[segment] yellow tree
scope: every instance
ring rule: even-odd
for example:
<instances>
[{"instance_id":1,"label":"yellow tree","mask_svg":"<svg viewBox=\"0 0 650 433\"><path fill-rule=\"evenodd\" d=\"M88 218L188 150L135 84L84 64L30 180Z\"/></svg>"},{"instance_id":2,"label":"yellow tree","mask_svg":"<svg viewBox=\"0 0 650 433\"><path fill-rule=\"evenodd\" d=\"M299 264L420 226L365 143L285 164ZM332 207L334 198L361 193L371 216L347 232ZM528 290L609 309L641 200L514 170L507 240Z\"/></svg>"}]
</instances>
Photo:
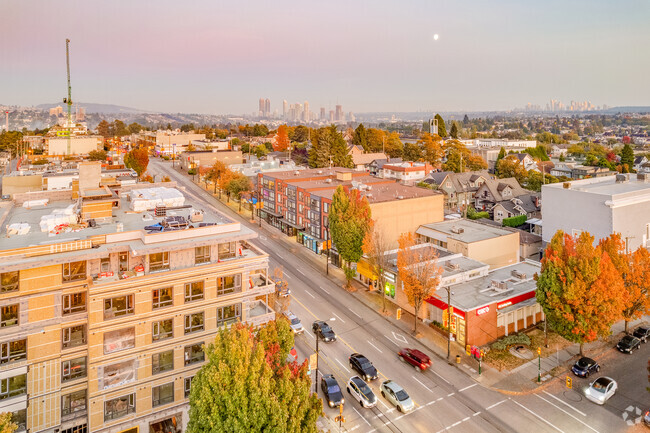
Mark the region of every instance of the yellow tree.
<instances>
[{"instance_id":1,"label":"yellow tree","mask_svg":"<svg viewBox=\"0 0 650 433\"><path fill-rule=\"evenodd\" d=\"M278 128L276 137L275 138L275 142L273 146L275 151L286 151L288 148L290 143L288 134L287 125L280 125Z\"/></svg>"},{"instance_id":2,"label":"yellow tree","mask_svg":"<svg viewBox=\"0 0 650 433\"><path fill-rule=\"evenodd\" d=\"M414 307L415 315L414 334L417 334L417 325L420 309L424 301L428 298L434 295L435 291L439 284L442 273L442 268L438 266L437 261L438 257L437 253L431 253L430 249L422 245L416 245L415 239L413 234L409 232L401 235L398 240L399 246L397 257L397 262L399 277L408 300L409 304Z\"/></svg>"},{"instance_id":3,"label":"yellow tree","mask_svg":"<svg viewBox=\"0 0 650 433\"><path fill-rule=\"evenodd\" d=\"M429 163L436 168L439 168L441 160L444 154L441 138L437 135L433 135L429 133L424 133L417 143L422 149L423 157L424 160Z\"/></svg>"},{"instance_id":4,"label":"yellow tree","mask_svg":"<svg viewBox=\"0 0 650 433\"><path fill-rule=\"evenodd\" d=\"M17 424L12 421L12 412L5 412L0 414L0 433L11 433L15 432L18 428Z\"/></svg>"},{"instance_id":5,"label":"yellow tree","mask_svg":"<svg viewBox=\"0 0 650 433\"><path fill-rule=\"evenodd\" d=\"M379 289L382 295L382 312L386 312L386 284L384 275L384 271L390 263L386 254L390 250L389 245L382 231L378 228L375 220L371 220L370 225L363 242L363 252L366 256L372 271L378 281Z\"/></svg>"}]
</instances>

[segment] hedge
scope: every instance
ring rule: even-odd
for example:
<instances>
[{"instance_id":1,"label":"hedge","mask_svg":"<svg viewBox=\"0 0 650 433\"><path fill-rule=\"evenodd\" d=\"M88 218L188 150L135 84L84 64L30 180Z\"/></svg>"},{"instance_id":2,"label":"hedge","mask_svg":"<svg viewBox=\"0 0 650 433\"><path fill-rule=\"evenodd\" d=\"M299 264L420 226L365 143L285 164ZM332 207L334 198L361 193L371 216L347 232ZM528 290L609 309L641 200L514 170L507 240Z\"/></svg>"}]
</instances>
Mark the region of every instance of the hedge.
<instances>
[{"instance_id":1,"label":"hedge","mask_svg":"<svg viewBox=\"0 0 650 433\"><path fill-rule=\"evenodd\" d=\"M516 345L530 345L531 341L529 337L525 334L516 334L514 335L510 335L501 339L501 340L494 342L491 346L492 349L497 350L507 350L509 346Z\"/></svg>"},{"instance_id":2,"label":"hedge","mask_svg":"<svg viewBox=\"0 0 650 433\"><path fill-rule=\"evenodd\" d=\"M523 214L525 215L520 215L513 217L503 219L502 224L503 226L512 227L518 227L525 223L527 219L527 215Z\"/></svg>"}]
</instances>

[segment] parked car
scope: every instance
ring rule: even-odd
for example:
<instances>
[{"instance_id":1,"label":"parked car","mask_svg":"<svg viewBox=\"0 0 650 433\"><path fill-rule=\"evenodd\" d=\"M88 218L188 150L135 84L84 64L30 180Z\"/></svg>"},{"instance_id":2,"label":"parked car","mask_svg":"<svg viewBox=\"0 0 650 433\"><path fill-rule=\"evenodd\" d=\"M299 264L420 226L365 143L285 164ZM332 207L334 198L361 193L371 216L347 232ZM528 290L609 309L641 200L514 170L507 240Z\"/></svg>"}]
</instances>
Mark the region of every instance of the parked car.
<instances>
[{"instance_id":1,"label":"parked car","mask_svg":"<svg viewBox=\"0 0 650 433\"><path fill-rule=\"evenodd\" d=\"M645 425L649 427L650 427L650 410L646 410L643 416L643 420Z\"/></svg>"},{"instance_id":2,"label":"parked car","mask_svg":"<svg viewBox=\"0 0 650 433\"><path fill-rule=\"evenodd\" d=\"M642 343L646 343L648 339L649 337L650 339L650 327L645 326L641 326L641 327L636 328L633 333L633 336L636 337L641 340Z\"/></svg>"},{"instance_id":3,"label":"parked car","mask_svg":"<svg viewBox=\"0 0 650 433\"><path fill-rule=\"evenodd\" d=\"M326 322L322 321L314 321L312 327L313 330L316 335L316 338L319 338L326 342L336 341L336 336L334 332L330 326Z\"/></svg>"},{"instance_id":4,"label":"parked car","mask_svg":"<svg viewBox=\"0 0 650 433\"><path fill-rule=\"evenodd\" d=\"M598 404L604 404L607 400L613 396L617 389L617 383L611 378L603 376L591 383L589 387L585 392L586 398Z\"/></svg>"},{"instance_id":5,"label":"parked car","mask_svg":"<svg viewBox=\"0 0 650 433\"><path fill-rule=\"evenodd\" d=\"M329 407L338 407L345 402L343 397L342 392L334 376L330 374L327 374L322 377L321 384L321 389L324 395L327 400Z\"/></svg>"},{"instance_id":6,"label":"parked car","mask_svg":"<svg viewBox=\"0 0 650 433\"><path fill-rule=\"evenodd\" d=\"M622 352L631 354L634 350L640 348L641 340L633 336L625 335L617 344L617 349Z\"/></svg>"},{"instance_id":7,"label":"parked car","mask_svg":"<svg viewBox=\"0 0 650 433\"><path fill-rule=\"evenodd\" d=\"M398 411L403 412L408 412L414 409L414 404L412 400L403 388L399 385L391 380L387 380L380 385L381 395L397 408Z\"/></svg>"},{"instance_id":8,"label":"parked car","mask_svg":"<svg viewBox=\"0 0 650 433\"><path fill-rule=\"evenodd\" d=\"M412 365L418 370L423 371L430 367L432 363L430 358L426 354L416 349L404 348L398 352L399 359L404 362L407 362Z\"/></svg>"},{"instance_id":9,"label":"parked car","mask_svg":"<svg viewBox=\"0 0 650 433\"><path fill-rule=\"evenodd\" d=\"M378 374L377 370L373 365L364 355L357 353L353 353L349 358L349 363L351 368L356 371L367 381L374 380L378 378Z\"/></svg>"},{"instance_id":10,"label":"parked car","mask_svg":"<svg viewBox=\"0 0 650 433\"><path fill-rule=\"evenodd\" d=\"M598 372L600 368L599 364L594 360L590 358L586 357L582 357L572 366L572 371L576 376L581 377L588 377L591 373Z\"/></svg>"},{"instance_id":11,"label":"parked car","mask_svg":"<svg viewBox=\"0 0 650 433\"><path fill-rule=\"evenodd\" d=\"M294 334L300 334L304 332L304 328L300 320L290 311L285 311L287 312L284 312L285 317L289 320L290 324L290 326Z\"/></svg>"},{"instance_id":12,"label":"parked car","mask_svg":"<svg viewBox=\"0 0 650 433\"><path fill-rule=\"evenodd\" d=\"M376 396L364 380L357 376L352 376L349 380L346 388L348 393L360 403L362 407L370 408L376 406L377 402Z\"/></svg>"}]
</instances>

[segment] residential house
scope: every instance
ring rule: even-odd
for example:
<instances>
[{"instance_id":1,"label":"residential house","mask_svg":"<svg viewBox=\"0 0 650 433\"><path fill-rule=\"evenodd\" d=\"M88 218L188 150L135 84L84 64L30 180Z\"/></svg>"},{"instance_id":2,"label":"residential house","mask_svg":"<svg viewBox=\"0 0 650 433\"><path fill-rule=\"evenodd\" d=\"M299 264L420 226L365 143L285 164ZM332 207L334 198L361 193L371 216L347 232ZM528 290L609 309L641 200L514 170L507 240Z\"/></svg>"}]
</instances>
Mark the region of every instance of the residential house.
<instances>
[{"instance_id":1,"label":"residential house","mask_svg":"<svg viewBox=\"0 0 650 433\"><path fill-rule=\"evenodd\" d=\"M504 201L523 195L530 194L531 191L524 189L515 178L505 178L503 179L490 179L485 181L476 192L475 197L475 209L482 211L486 211L491 212L493 207L498 203Z\"/></svg>"},{"instance_id":2,"label":"residential house","mask_svg":"<svg viewBox=\"0 0 650 433\"><path fill-rule=\"evenodd\" d=\"M422 181L433 186L444 194L445 200L445 209L460 212L464 206L474 203L474 196L479 187L489 179L494 179L494 176L487 172L487 170L480 171L457 173L449 171L441 172L432 172Z\"/></svg>"},{"instance_id":3,"label":"residential house","mask_svg":"<svg viewBox=\"0 0 650 433\"><path fill-rule=\"evenodd\" d=\"M383 159L377 159L371 162L368 166L368 170L371 175L380 175L383 170L383 166L388 163L403 163L402 158L393 158L387 157Z\"/></svg>"},{"instance_id":4,"label":"residential house","mask_svg":"<svg viewBox=\"0 0 650 433\"><path fill-rule=\"evenodd\" d=\"M492 207L490 211L493 215L494 221L501 223L503 219L521 215L526 215L528 219L541 217L541 203L540 194L532 192L531 193L525 194L510 198L509 200L503 200L498 202Z\"/></svg>"},{"instance_id":5,"label":"residential house","mask_svg":"<svg viewBox=\"0 0 650 433\"><path fill-rule=\"evenodd\" d=\"M513 153L506 156L514 156L527 171L532 170L539 171L535 160L530 154L526 153Z\"/></svg>"},{"instance_id":6,"label":"residential house","mask_svg":"<svg viewBox=\"0 0 650 433\"><path fill-rule=\"evenodd\" d=\"M404 183L413 184L425 178L434 168L426 162L422 163L416 162L407 162L395 163L391 162L383 165L381 177L389 179L395 179Z\"/></svg>"},{"instance_id":7,"label":"residential house","mask_svg":"<svg viewBox=\"0 0 650 433\"><path fill-rule=\"evenodd\" d=\"M383 152L375 153L362 153L360 154L355 152L351 154L352 160L356 171L368 171L370 165L373 161L378 160L384 160L388 158Z\"/></svg>"},{"instance_id":8,"label":"residential house","mask_svg":"<svg viewBox=\"0 0 650 433\"><path fill-rule=\"evenodd\" d=\"M643 165L649 162L648 158L644 155L635 156L635 157L633 166L635 171L640 172L638 171L643 171L642 169L644 168Z\"/></svg>"}]
</instances>

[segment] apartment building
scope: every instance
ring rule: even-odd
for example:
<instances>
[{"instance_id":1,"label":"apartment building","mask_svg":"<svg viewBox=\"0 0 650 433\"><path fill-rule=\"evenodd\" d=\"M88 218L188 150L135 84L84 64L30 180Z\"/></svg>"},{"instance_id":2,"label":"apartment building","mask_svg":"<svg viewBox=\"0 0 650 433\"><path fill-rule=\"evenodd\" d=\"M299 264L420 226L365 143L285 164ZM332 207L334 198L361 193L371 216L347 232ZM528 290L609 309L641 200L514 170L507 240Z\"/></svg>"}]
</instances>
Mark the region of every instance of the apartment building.
<instances>
[{"instance_id":1,"label":"apartment building","mask_svg":"<svg viewBox=\"0 0 650 433\"><path fill-rule=\"evenodd\" d=\"M220 213L202 211L200 206L169 183L160 186L126 185L116 191L101 185L95 170L80 180L78 199L60 200L61 191L39 191L37 200L21 198L28 207L15 203L0 203L0 223L8 230L0 235L0 343L2 347L0 359L0 412L11 412L21 431L54 433L183 432L188 421L188 399L192 378L204 362L203 345L211 342L219 329L238 321L259 325L275 318L266 298L275 288L267 279L268 256L251 242L257 234Z\"/></svg>"},{"instance_id":2,"label":"apartment building","mask_svg":"<svg viewBox=\"0 0 650 433\"><path fill-rule=\"evenodd\" d=\"M405 183L412 184L425 178L434 168L428 163L408 162L401 162L397 163L388 163L382 166L382 177L390 179L395 179Z\"/></svg>"}]
</instances>

